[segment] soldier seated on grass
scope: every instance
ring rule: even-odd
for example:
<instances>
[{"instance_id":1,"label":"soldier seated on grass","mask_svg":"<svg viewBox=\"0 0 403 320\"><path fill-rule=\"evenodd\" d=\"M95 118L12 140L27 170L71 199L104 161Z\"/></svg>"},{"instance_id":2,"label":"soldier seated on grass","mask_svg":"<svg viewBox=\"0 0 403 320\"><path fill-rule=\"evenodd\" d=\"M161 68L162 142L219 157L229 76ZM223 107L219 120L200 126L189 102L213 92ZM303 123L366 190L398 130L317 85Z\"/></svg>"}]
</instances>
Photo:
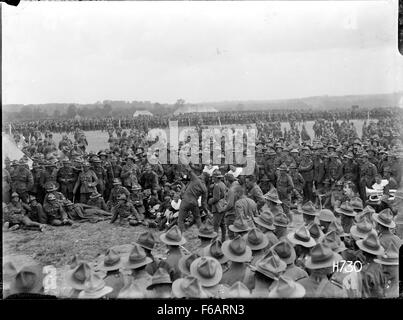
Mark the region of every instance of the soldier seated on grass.
<instances>
[{"instance_id":1,"label":"soldier seated on grass","mask_svg":"<svg viewBox=\"0 0 403 320\"><path fill-rule=\"evenodd\" d=\"M135 226L141 224L143 221L135 208L132 203L127 200L127 198L126 194L122 193L117 198L118 202L112 209L112 218L110 223L114 223L117 219L119 216L119 223L124 223L128 220L129 224Z\"/></svg>"},{"instance_id":2,"label":"soldier seated on grass","mask_svg":"<svg viewBox=\"0 0 403 320\"><path fill-rule=\"evenodd\" d=\"M19 229L20 227L26 229L42 231L47 227L43 224L33 221L28 217L27 212L27 205L23 204L19 196L15 191L12 195L11 202L7 205L3 206L3 220L4 224L3 226L4 230L9 230L11 231Z\"/></svg>"},{"instance_id":3,"label":"soldier seated on grass","mask_svg":"<svg viewBox=\"0 0 403 320\"><path fill-rule=\"evenodd\" d=\"M53 226L72 225L72 221L68 219L67 213L65 211L62 204L57 200L55 195L51 193L48 197L48 203L44 204L43 208L48 217L48 223Z\"/></svg>"}]
</instances>

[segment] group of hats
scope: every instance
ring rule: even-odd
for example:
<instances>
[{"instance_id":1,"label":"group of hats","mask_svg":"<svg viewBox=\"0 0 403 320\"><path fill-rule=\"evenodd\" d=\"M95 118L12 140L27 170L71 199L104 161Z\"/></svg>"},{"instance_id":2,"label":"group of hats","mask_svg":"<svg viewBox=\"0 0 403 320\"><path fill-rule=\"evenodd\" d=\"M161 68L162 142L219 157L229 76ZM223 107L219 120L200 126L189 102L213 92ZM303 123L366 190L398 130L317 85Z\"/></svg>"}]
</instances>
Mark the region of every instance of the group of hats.
<instances>
[{"instance_id":1,"label":"group of hats","mask_svg":"<svg viewBox=\"0 0 403 320\"><path fill-rule=\"evenodd\" d=\"M269 201L273 202L277 204L282 204L282 202L279 198L278 194L277 189L273 188L270 190L265 194L264 193L264 198Z\"/></svg>"},{"instance_id":2,"label":"group of hats","mask_svg":"<svg viewBox=\"0 0 403 320\"><path fill-rule=\"evenodd\" d=\"M42 269L39 265L31 264L25 265L19 268L18 264L9 261L3 264L3 290L7 290L9 294L28 293L41 293L43 286L43 276Z\"/></svg>"},{"instance_id":3,"label":"group of hats","mask_svg":"<svg viewBox=\"0 0 403 320\"><path fill-rule=\"evenodd\" d=\"M100 298L108 294L113 291L113 288L106 286L102 273L96 272L90 264L86 262L75 262L66 273L65 278L65 282L72 288L80 291L78 298L95 299Z\"/></svg>"},{"instance_id":4,"label":"group of hats","mask_svg":"<svg viewBox=\"0 0 403 320\"><path fill-rule=\"evenodd\" d=\"M244 215L241 215L237 216L233 223L233 224L228 227L231 232L243 234L249 231L254 228L254 224L252 219L242 216Z\"/></svg>"}]
</instances>

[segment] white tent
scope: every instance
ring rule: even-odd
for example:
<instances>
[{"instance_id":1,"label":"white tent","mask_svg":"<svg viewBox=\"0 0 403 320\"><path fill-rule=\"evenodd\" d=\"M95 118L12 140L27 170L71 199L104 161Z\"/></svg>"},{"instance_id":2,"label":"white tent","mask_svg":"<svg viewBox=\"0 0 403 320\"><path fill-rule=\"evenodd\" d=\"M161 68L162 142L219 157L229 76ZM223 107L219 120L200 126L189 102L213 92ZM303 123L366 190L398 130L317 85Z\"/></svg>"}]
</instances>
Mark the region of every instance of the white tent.
<instances>
[{"instance_id":1,"label":"white tent","mask_svg":"<svg viewBox=\"0 0 403 320\"><path fill-rule=\"evenodd\" d=\"M133 117L137 117L141 115L149 116L153 116L153 115L150 111L146 110L137 110L133 115Z\"/></svg>"},{"instance_id":2,"label":"white tent","mask_svg":"<svg viewBox=\"0 0 403 320\"><path fill-rule=\"evenodd\" d=\"M14 160L20 160L24 155L24 154L16 145L10 137L10 136L3 133L2 134L2 162L4 167L4 160L7 156L11 161ZM29 159L28 162L29 167L32 168L32 163L33 163L31 159Z\"/></svg>"}]
</instances>

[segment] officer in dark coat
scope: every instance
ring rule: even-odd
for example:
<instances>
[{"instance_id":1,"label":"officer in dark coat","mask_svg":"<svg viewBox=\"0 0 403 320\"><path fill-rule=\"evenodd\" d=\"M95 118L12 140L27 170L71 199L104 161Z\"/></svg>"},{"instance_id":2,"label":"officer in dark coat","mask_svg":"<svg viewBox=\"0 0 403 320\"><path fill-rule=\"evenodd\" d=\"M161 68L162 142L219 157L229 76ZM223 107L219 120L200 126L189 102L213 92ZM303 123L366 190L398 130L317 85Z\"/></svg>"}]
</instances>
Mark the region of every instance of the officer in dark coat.
<instances>
[{"instance_id":1,"label":"officer in dark coat","mask_svg":"<svg viewBox=\"0 0 403 320\"><path fill-rule=\"evenodd\" d=\"M343 169L341 161L338 158L337 153L333 152L329 155L330 159L326 169L326 174L327 178L331 181L332 184L337 181L341 179L343 173Z\"/></svg>"},{"instance_id":2,"label":"officer in dark coat","mask_svg":"<svg viewBox=\"0 0 403 320\"><path fill-rule=\"evenodd\" d=\"M78 189L79 187L80 193L80 203L87 203L91 194L96 190L96 186L98 182L98 179L96 175L90 168L90 164L86 161L83 165L83 170L79 175L73 190L74 195Z\"/></svg>"},{"instance_id":3,"label":"officer in dark coat","mask_svg":"<svg viewBox=\"0 0 403 320\"><path fill-rule=\"evenodd\" d=\"M358 166L356 162L355 163L353 153L349 152L345 155L344 156L345 160L343 166L343 176L344 180L348 181L352 181L355 185L357 183L358 179Z\"/></svg>"},{"instance_id":4,"label":"officer in dark coat","mask_svg":"<svg viewBox=\"0 0 403 320\"><path fill-rule=\"evenodd\" d=\"M375 182L375 177L377 173L377 169L376 167L373 163L369 162L367 153L363 153L361 157L362 159L362 164L359 169L360 169L359 174L360 178L359 185L359 191L361 199L365 200L367 199L366 194L366 187L371 188L372 188L372 186Z\"/></svg>"},{"instance_id":5,"label":"officer in dark coat","mask_svg":"<svg viewBox=\"0 0 403 320\"><path fill-rule=\"evenodd\" d=\"M313 196L312 187L313 189L313 162L310 156L310 151L309 147L303 147L303 153L299 167L299 171L304 179L305 180L304 191L304 197L305 201L314 201Z\"/></svg>"},{"instance_id":6,"label":"officer in dark coat","mask_svg":"<svg viewBox=\"0 0 403 320\"><path fill-rule=\"evenodd\" d=\"M225 198L227 190L227 188L222 180L224 176L223 176L218 170L214 171L212 176L214 184L213 191L213 195L211 199L209 199L208 204L211 205L212 210L211 211L213 215L213 220L214 232L218 232L219 226L221 230L221 237L222 241L225 241L226 233L226 229L224 217L224 212L221 210L225 207L220 208L218 205L219 201Z\"/></svg>"}]
</instances>

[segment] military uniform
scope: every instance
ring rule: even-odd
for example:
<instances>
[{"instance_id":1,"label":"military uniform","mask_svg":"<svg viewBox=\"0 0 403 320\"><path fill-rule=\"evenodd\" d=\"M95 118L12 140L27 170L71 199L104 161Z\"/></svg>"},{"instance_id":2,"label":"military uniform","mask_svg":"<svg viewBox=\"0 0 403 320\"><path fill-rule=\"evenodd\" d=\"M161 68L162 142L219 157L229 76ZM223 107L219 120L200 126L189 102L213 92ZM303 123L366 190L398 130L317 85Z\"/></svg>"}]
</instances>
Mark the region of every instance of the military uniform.
<instances>
[{"instance_id":1,"label":"military uniform","mask_svg":"<svg viewBox=\"0 0 403 320\"><path fill-rule=\"evenodd\" d=\"M31 193L37 197L39 202L43 203L44 193L44 191L41 185L41 177L44 171L44 169L40 167L35 167L32 169L33 181L33 186L31 190Z\"/></svg>"},{"instance_id":2,"label":"military uniform","mask_svg":"<svg viewBox=\"0 0 403 320\"><path fill-rule=\"evenodd\" d=\"M129 223L133 220L134 221L141 221L141 217L139 215L137 211L131 202L126 202L124 203L115 205L112 209L112 218L111 223L115 222L118 217L119 217L120 223L121 223L127 220Z\"/></svg>"},{"instance_id":3,"label":"military uniform","mask_svg":"<svg viewBox=\"0 0 403 320\"><path fill-rule=\"evenodd\" d=\"M326 169L326 173L327 177L331 182L332 183L341 179L343 172L343 167L341 162L339 159L335 159L335 161L329 161L329 162Z\"/></svg>"},{"instance_id":4,"label":"military uniform","mask_svg":"<svg viewBox=\"0 0 403 320\"><path fill-rule=\"evenodd\" d=\"M315 182L315 184L316 188L320 188L324 180L325 176L325 163L321 157L315 157L313 161L313 179Z\"/></svg>"},{"instance_id":5,"label":"military uniform","mask_svg":"<svg viewBox=\"0 0 403 320\"><path fill-rule=\"evenodd\" d=\"M12 180L12 191L18 193L23 201L27 202L29 196L28 192L33 186L33 177L31 172L27 169L23 167L19 167L14 173L14 180Z\"/></svg>"},{"instance_id":6,"label":"military uniform","mask_svg":"<svg viewBox=\"0 0 403 320\"><path fill-rule=\"evenodd\" d=\"M379 239L381 244L383 248L389 248L390 244L393 242L397 249L399 249L402 244L402 239L395 235L389 230L384 230L383 232L379 234Z\"/></svg>"},{"instance_id":7,"label":"military uniform","mask_svg":"<svg viewBox=\"0 0 403 320\"><path fill-rule=\"evenodd\" d=\"M54 202L49 202L44 204L43 208L48 218L48 223L54 226L59 226L63 224L68 218L68 217L62 205L57 201L52 201Z\"/></svg>"},{"instance_id":8,"label":"military uniform","mask_svg":"<svg viewBox=\"0 0 403 320\"><path fill-rule=\"evenodd\" d=\"M115 185L111 191L110 196L107 202L108 209L113 207L117 204L118 200L117 199L119 195L124 194L125 194L127 198L130 196L130 192L124 187L120 185L117 185L116 187Z\"/></svg>"},{"instance_id":9,"label":"military uniform","mask_svg":"<svg viewBox=\"0 0 403 320\"><path fill-rule=\"evenodd\" d=\"M366 187L371 188L375 181L375 175L377 174L377 170L375 166L375 165L370 162L361 165L360 168L360 183L359 181L360 195L361 199L367 200L366 199Z\"/></svg>"},{"instance_id":10,"label":"military uniform","mask_svg":"<svg viewBox=\"0 0 403 320\"><path fill-rule=\"evenodd\" d=\"M122 185L130 189L133 184L138 183L138 179L137 178L139 174L139 169L137 165L135 164L126 164L122 167L122 171L120 177L122 180Z\"/></svg>"},{"instance_id":11,"label":"military uniform","mask_svg":"<svg viewBox=\"0 0 403 320\"><path fill-rule=\"evenodd\" d=\"M30 204L29 207L30 209L28 213L29 218L33 221L38 222L42 224L47 224L48 220L48 218L41 204L37 202L36 205Z\"/></svg>"},{"instance_id":12,"label":"military uniform","mask_svg":"<svg viewBox=\"0 0 403 320\"><path fill-rule=\"evenodd\" d=\"M3 178L2 183L2 193L3 199L2 201L7 204L10 202L11 190L11 177L9 173L6 169L3 169L2 172L3 176L1 177Z\"/></svg>"},{"instance_id":13,"label":"military uniform","mask_svg":"<svg viewBox=\"0 0 403 320\"><path fill-rule=\"evenodd\" d=\"M311 158L307 156L303 156L300 163L299 167L299 171L304 179L305 181L304 190L304 198L306 201L311 200L312 202L313 198L312 186L313 176L313 162Z\"/></svg>"},{"instance_id":14,"label":"military uniform","mask_svg":"<svg viewBox=\"0 0 403 320\"><path fill-rule=\"evenodd\" d=\"M312 275L310 277L299 280L298 283L304 286L306 292L304 297L307 298L347 298L347 292L343 288L336 285L328 280L326 276L324 279L323 277L321 281L316 280Z\"/></svg>"},{"instance_id":15,"label":"military uniform","mask_svg":"<svg viewBox=\"0 0 403 320\"><path fill-rule=\"evenodd\" d=\"M349 180L353 182L353 183L357 183L358 175L358 166L356 162L352 160L349 160L345 162L343 166L343 177L345 180Z\"/></svg>"},{"instance_id":16,"label":"military uniform","mask_svg":"<svg viewBox=\"0 0 403 320\"><path fill-rule=\"evenodd\" d=\"M4 213L4 217L3 218L4 222L9 222L11 226L12 225L19 224L23 223L23 218L26 214L26 210L21 202L14 203L10 202L7 206L5 211L2 213Z\"/></svg>"},{"instance_id":17,"label":"military uniform","mask_svg":"<svg viewBox=\"0 0 403 320\"><path fill-rule=\"evenodd\" d=\"M303 186L304 188L305 181L301 174L297 171L293 173L290 173L290 176L294 185L294 187L298 192L298 193L302 195L303 193Z\"/></svg>"},{"instance_id":18,"label":"military uniform","mask_svg":"<svg viewBox=\"0 0 403 320\"><path fill-rule=\"evenodd\" d=\"M121 165L117 164L112 164L111 167L111 171L112 179L116 178L120 178L121 177L122 167Z\"/></svg>"},{"instance_id":19,"label":"military uniform","mask_svg":"<svg viewBox=\"0 0 403 320\"><path fill-rule=\"evenodd\" d=\"M48 203L49 203L49 197L50 195L54 195L59 203L64 203L62 202L66 199L63 193L56 191L50 191L52 192L47 192L45 195L43 203L44 205Z\"/></svg>"},{"instance_id":20,"label":"military uniform","mask_svg":"<svg viewBox=\"0 0 403 320\"><path fill-rule=\"evenodd\" d=\"M79 183L80 187L80 203L87 203L92 192L96 191L96 185L98 181L96 174L91 170L89 170L86 172L84 171L80 173L78 179L76 183L76 187Z\"/></svg>"},{"instance_id":21,"label":"military uniform","mask_svg":"<svg viewBox=\"0 0 403 320\"><path fill-rule=\"evenodd\" d=\"M103 198L102 197L98 197L98 198L91 199L91 198L89 199L87 204L90 206L96 207L102 210L107 211L108 211L108 208Z\"/></svg>"},{"instance_id":22,"label":"military uniform","mask_svg":"<svg viewBox=\"0 0 403 320\"><path fill-rule=\"evenodd\" d=\"M226 230L224 218L224 214L223 212L219 212L217 208L217 204L220 200L225 198L227 190L227 189L224 183L221 180L214 184L213 191L213 196L208 203L212 206L213 222L214 229L217 233L220 226L221 230L221 235L222 241L225 241Z\"/></svg>"},{"instance_id":23,"label":"military uniform","mask_svg":"<svg viewBox=\"0 0 403 320\"><path fill-rule=\"evenodd\" d=\"M250 189L248 193L248 197L253 200L256 204L257 205L257 209L259 210L263 207L266 202L262 191L259 186L260 185L254 184L254 186Z\"/></svg>"},{"instance_id":24,"label":"military uniform","mask_svg":"<svg viewBox=\"0 0 403 320\"><path fill-rule=\"evenodd\" d=\"M76 181L76 175L72 167L67 167L63 166L63 167L59 169L57 176L57 180L60 185L60 191L65 195L68 200L73 201L73 193L74 185Z\"/></svg>"},{"instance_id":25,"label":"military uniform","mask_svg":"<svg viewBox=\"0 0 403 320\"><path fill-rule=\"evenodd\" d=\"M57 178L58 170L56 167L52 167L51 171L50 168L43 171L42 172L40 179L40 183L41 187L45 190L46 188L46 184L50 182L55 183L57 182Z\"/></svg>"},{"instance_id":26,"label":"military uniform","mask_svg":"<svg viewBox=\"0 0 403 320\"><path fill-rule=\"evenodd\" d=\"M107 179L107 173L105 169L101 166L94 166L92 169L92 171L96 174L98 181L97 180L97 185L96 187L99 193L103 196L105 196L106 183Z\"/></svg>"},{"instance_id":27,"label":"military uniform","mask_svg":"<svg viewBox=\"0 0 403 320\"><path fill-rule=\"evenodd\" d=\"M158 175L153 171L149 172L144 172L141 176L139 180L140 185L145 189L157 190L159 187L158 179Z\"/></svg>"},{"instance_id":28,"label":"military uniform","mask_svg":"<svg viewBox=\"0 0 403 320\"><path fill-rule=\"evenodd\" d=\"M270 181L274 184L276 183L276 168L274 159L270 159L270 158L265 161L264 166L265 172Z\"/></svg>"},{"instance_id":29,"label":"military uniform","mask_svg":"<svg viewBox=\"0 0 403 320\"><path fill-rule=\"evenodd\" d=\"M114 178L113 172L113 168L111 162L108 160L102 160L101 165L106 171L105 189L104 196L105 199L108 199L110 194L112 182ZM120 172L119 175L116 177L120 177Z\"/></svg>"},{"instance_id":30,"label":"military uniform","mask_svg":"<svg viewBox=\"0 0 403 320\"><path fill-rule=\"evenodd\" d=\"M291 176L288 174L280 174L277 180L277 188L279 199L283 202L282 205L284 212L290 220L291 221L292 221L292 217L290 213L291 199L291 193L292 193L294 189L294 185Z\"/></svg>"},{"instance_id":31,"label":"military uniform","mask_svg":"<svg viewBox=\"0 0 403 320\"><path fill-rule=\"evenodd\" d=\"M245 218L252 219L258 215L258 212L257 205L254 200L245 196L241 196L235 203L234 207L235 209L235 219L241 215Z\"/></svg>"},{"instance_id":32,"label":"military uniform","mask_svg":"<svg viewBox=\"0 0 403 320\"><path fill-rule=\"evenodd\" d=\"M386 285L386 278L383 272L381 265L374 262L370 262L369 264L365 264L362 268L361 272L362 282L362 291L361 296L364 298L384 298L384 289Z\"/></svg>"}]
</instances>

